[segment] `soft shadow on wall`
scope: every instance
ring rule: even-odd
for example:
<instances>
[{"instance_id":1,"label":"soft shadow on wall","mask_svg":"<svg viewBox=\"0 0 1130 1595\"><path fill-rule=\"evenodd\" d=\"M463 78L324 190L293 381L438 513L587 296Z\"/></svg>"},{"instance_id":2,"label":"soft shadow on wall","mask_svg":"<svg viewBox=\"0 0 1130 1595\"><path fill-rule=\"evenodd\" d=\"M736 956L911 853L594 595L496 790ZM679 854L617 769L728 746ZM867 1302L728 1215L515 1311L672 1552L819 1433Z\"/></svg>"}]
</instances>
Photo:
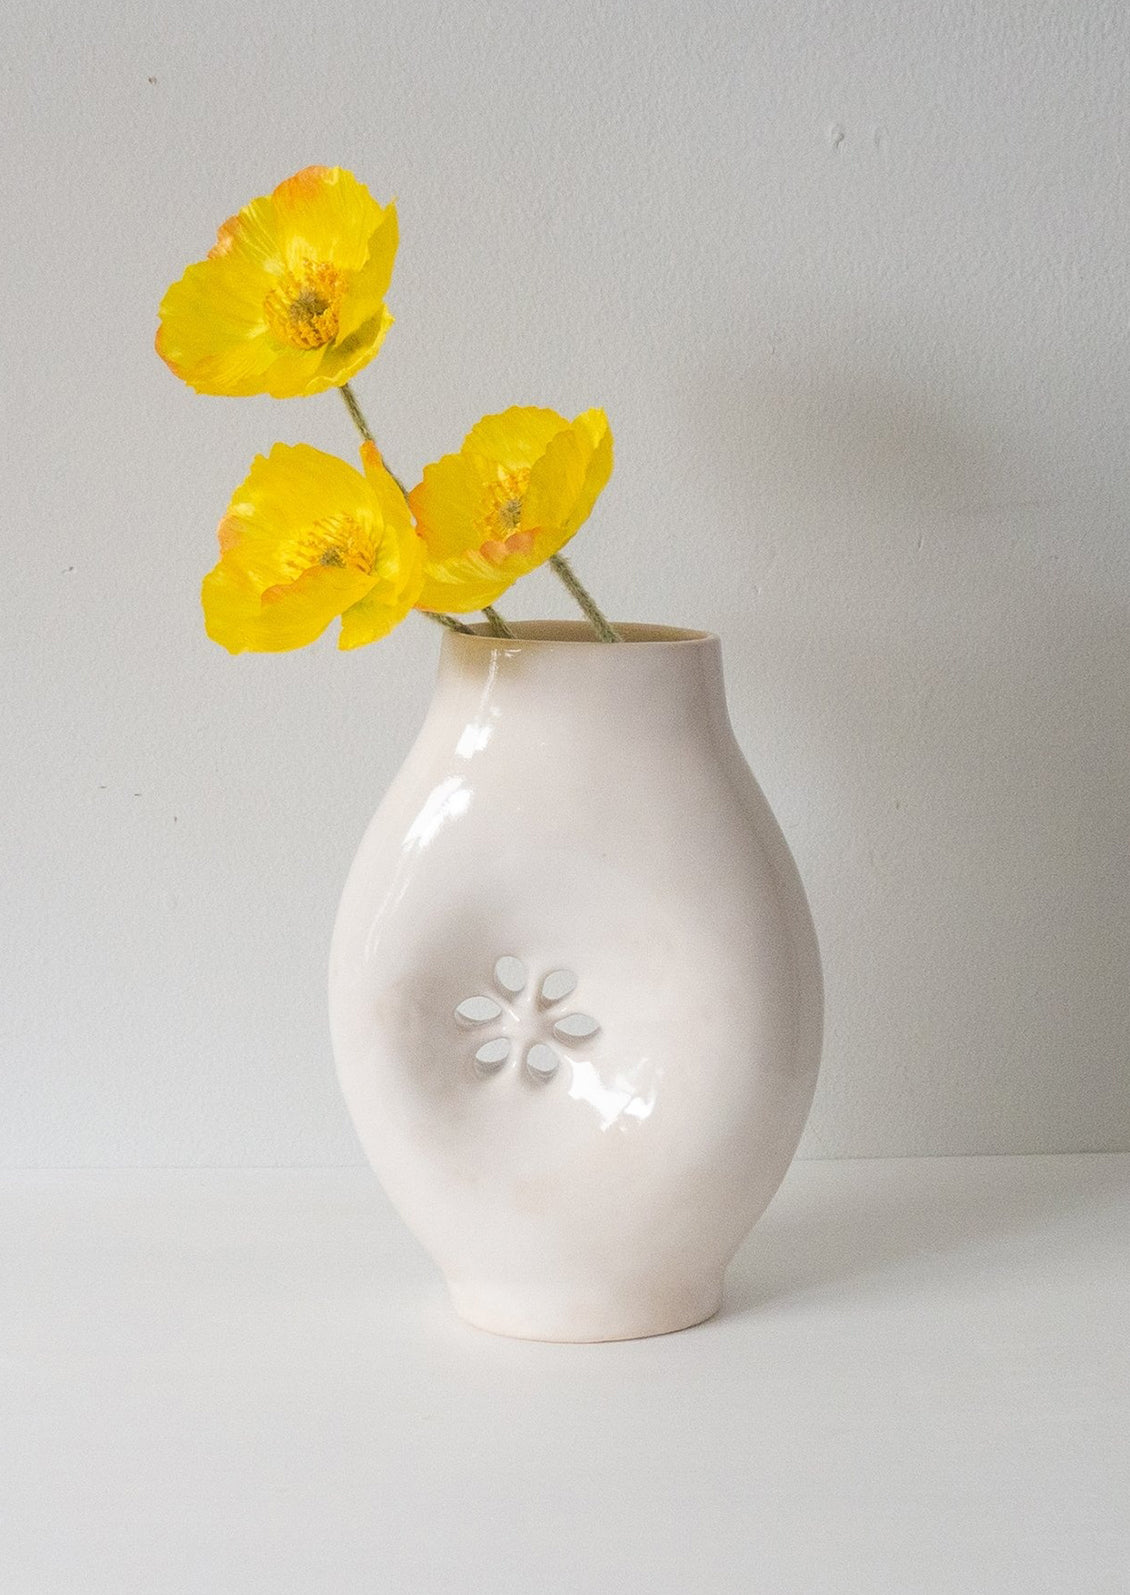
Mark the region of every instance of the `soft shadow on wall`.
<instances>
[{"instance_id":1,"label":"soft shadow on wall","mask_svg":"<svg viewBox=\"0 0 1130 1595\"><path fill-rule=\"evenodd\" d=\"M804 1148L810 1156L1116 1150L1130 1148L1130 848L1130 652L1122 592L1130 539L1115 495L1076 480L1065 489L1036 434L963 420L959 402L885 380L824 370L769 385L715 371L689 421L711 463L732 608L722 611L734 722L795 850L809 891L825 957L828 1020L823 1075Z\"/></svg>"}]
</instances>

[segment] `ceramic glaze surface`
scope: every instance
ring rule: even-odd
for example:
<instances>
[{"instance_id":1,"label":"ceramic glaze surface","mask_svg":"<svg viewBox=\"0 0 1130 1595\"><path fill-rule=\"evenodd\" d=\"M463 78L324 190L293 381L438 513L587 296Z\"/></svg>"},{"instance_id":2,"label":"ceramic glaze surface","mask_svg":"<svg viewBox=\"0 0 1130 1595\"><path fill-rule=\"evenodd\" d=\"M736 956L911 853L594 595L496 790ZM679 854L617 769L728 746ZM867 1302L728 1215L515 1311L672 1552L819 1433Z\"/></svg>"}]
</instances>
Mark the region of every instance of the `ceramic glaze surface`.
<instances>
[{"instance_id":1,"label":"ceramic glaze surface","mask_svg":"<svg viewBox=\"0 0 1130 1595\"><path fill-rule=\"evenodd\" d=\"M625 643L597 644L583 625L528 623L514 640L446 633L433 703L416 744L366 833L344 889L331 954L331 1017L340 1081L365 1150L395 1205L443 1270L459 1313L481 1327L512 1335L561 1340L621 1339L687 1327L718 1310L725 1265L778 1186L798 1143L815 1085L821 1030L821 982L815 938L799 877L780 831L733 738L724 701L719 640L704 634L624 625Z\"/></svg>"}]
</instances>

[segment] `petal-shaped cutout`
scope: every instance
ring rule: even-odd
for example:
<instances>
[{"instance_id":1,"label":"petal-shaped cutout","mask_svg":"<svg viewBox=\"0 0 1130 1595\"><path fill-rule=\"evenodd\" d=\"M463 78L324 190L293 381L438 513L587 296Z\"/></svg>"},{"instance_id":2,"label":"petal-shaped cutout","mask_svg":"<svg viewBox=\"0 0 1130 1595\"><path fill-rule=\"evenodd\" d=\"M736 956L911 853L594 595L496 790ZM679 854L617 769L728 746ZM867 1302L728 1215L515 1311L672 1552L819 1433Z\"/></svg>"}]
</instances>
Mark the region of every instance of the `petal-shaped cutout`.
<instances>
[{"instance_id":1,"label":"petal-shaped cutout","mask_svg":"<svg viewBox=\"0 0 1130 1595\"><path fill-rule=\"evenodd\" d=\"M539 1042L531 1046L526 1055L526 1067L536 1079L547 1080L555 1074L561 1061L551 1047L544 1043Z\"/></svg>"},{"instance_id":2,"label":"petal-shaped cutout","mask_svg":"<svg viewBox=\"0 0 1130 1595\"><path fill-rule=\"evenodd\" d=\"M455 1009L456 1017L468 1024L478 1025L492 1021L500 1017L502 1012L500 1004L491 997L478 995L464 1000Z\"/></svg>"},{"instance_id":3,"label":"petal-shaped cutout","mask_svg":"<svg viewBox=\"0 0 1130 1595\"><path fill-rule=\"evenodd\" d=\"M523 961L512 955L505 955L497 960L494 971L495 978L501 989L514 996L524 990L527 983L527 971Z\"/></svg>"},{"instance_id":4,"label":"petal-shaped cutout","mask_svg":"<svg viewBox=\"0 0 1130 1595\"><path fill-rule=\"evenodd\" d=\"M577 977L574 972L566 969L558 969L547 974L541 985L540 997L543 1004L547 1006L560 1001L569 996L577 986Z\"/></svg>"},{"instance_id":5,"label":"petal-shaped cutout","mask_svg":"<svg viewBox=\"0 0 1130 1595\"><path fill-rule=\"evenodd\" d=\"M495 1073L505 1062L511 1050L511 1041L506 1037L499 1037L486 1042L476 1050L475 1059L477 1071L483 1075Z\"/></svg>"},{"instance_id":6,"label":"petal-shaped cutout","mask_svg":"<svg viewBox=\"0 0 1130 1595\"><path fill-rule=\"evenodd\" d=\"M587 1039L595 1034L599 1028L599 1023L593 1016L582 1013L573 1013L563 1017L554 1024L554 1033L559 1039L567 1042Z\"/></svg>"}]
</instances>

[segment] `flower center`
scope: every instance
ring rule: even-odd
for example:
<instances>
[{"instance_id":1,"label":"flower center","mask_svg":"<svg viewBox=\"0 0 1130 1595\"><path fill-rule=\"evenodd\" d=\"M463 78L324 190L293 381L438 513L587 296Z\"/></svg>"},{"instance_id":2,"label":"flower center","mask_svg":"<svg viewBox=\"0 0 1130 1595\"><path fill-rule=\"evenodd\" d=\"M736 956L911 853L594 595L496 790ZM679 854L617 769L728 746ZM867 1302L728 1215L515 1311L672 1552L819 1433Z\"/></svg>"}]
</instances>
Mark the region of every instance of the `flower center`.
<instances>
[{"instance_id":1,"label":"flower center","mask_svg":"<svg viewBox=\"0 0 1130 1595\"><path fill-rule=\"evenodd\" d=\"M348 274L330 263L307 260L296 273L284 272L264 301L263 308L270 330L278 341L298 349L317 349L331 343L338 333L340 308L348 283Z\"/></svg>"},{"instance_id":2,"label":"flower center","mask_svg":"<svg viewBox=\"0 0 1130 1595\"><path fill-rule=\"evenodd\" d=\"M497 511L497 516L500 526L510 530L516 529L520 522L522 507L521 497L513 497L500 504Z\"/></svg>"},{"instance_id":3,"label":"flower center","mask_svg":"<svg viewBox=\"0 0 1130 1595\"><path fill-rule=\"evenodd\" d=\"M266 602L282 597L288 586L314 568L348 569L370 576L374 567L377 551L370 531L351 515L338 515L310 524L279 550L277 570L282 579L263 593Z\"/></svg>"},{"instance_id":4,"label":"flower center","mask_svg":"<svg viewBox=\"0 0 1130 1595\"><path fill-rule=\"evenodd\" d=\"M530 530L520 530L524 496L530 477L529 467L511 472L499 467L497 480L486 487L481 526L485 535L479 551L492 563L500 564L511 554L527 552L535 538Z\"/></svg>"}]
</instances>

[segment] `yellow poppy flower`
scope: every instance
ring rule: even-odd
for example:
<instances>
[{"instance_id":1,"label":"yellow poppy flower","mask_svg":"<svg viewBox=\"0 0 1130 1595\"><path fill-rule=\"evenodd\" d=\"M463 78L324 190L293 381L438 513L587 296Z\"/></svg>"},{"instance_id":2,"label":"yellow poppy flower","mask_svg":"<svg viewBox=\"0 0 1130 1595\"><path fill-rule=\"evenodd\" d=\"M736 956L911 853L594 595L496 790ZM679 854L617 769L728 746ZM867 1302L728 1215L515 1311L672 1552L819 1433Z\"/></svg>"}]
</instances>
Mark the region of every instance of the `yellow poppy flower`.
<instances>
[{"instance_id":1,"label":"yellow poppy flower","mask_svg":"<svg viewBox=\"0 0 1130 1595\"><path fill-rule=\"evenodd\" d=\"M470 431L459 453L448 455L425 468L422 481L408 497L427 551L424 585L418 603L419 608L465 613L491 605L513 582L558 552L586 519L612 471L612 436L606 415L599 409L588 410L571 422L549 409L515 407L483 419Z\"/></svg>"},{"instance_id":2,"label":"yellow poppy flower","mask_svg":"<svg viewBox=\"0 0 1130 1595\"><path fill-rule=\"evenodd\" d=\"M364 476L342 460L307 445L276 444L268 457L257 456L246 480L234 495L219 529L221 560L204 579L202 595L207 634L233 653L285 651L301 647L316 639L338 614L342 620L339 647L347 649L370 643L391 631L416 603L422 582L424 546L413 527L403 493L385 469L374 443L362 446Z\"/></svg>"},{"instance_id":3,"label":"yellow poppy flower","mask_svg":"<svg viewBox=\"0 0 1130 1595\"><path fill-rule=\"evenodd\" d=\"M377 205L363 184L343 168L308 167L282 183L268 196L257 198L220 227L214 248L168 289L160 306L156 350L176 374L200 393L241 396L265 393L277 398L306 396L345 383L375 355L392 321L383 302L391 277L398 239L396 207Z\"/></svg>"}]
</instances>

